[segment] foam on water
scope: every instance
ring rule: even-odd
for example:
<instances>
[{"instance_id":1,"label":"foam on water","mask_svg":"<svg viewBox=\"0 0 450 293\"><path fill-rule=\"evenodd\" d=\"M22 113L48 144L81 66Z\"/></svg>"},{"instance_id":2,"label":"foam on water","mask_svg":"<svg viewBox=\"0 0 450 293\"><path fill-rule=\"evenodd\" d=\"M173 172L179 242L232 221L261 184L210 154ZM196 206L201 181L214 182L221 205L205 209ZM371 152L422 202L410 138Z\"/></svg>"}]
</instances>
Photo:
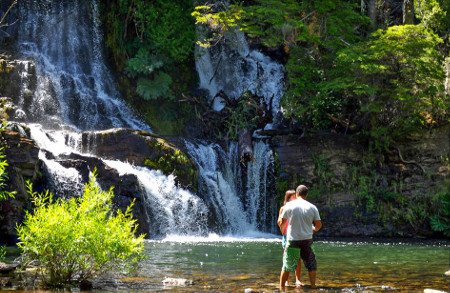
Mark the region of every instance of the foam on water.
<instances>
[{"instance_id":1,"label":"foam on water","mask_svg":"<svg viewBox=\"0 0 450 293\"><path fill-rule=\"evenodd\" d=\"M160 240L149 240L150 242L154 241L159 242L187 243L212 243L221 242L225 243L234 242L281 242L281 236L277 235L255 231L236 236L232 235L221 235L214 233L212 233L205 237L192 236L178 235L173 234L167 235L164 239Z\"/></svg>"}]
</instances>

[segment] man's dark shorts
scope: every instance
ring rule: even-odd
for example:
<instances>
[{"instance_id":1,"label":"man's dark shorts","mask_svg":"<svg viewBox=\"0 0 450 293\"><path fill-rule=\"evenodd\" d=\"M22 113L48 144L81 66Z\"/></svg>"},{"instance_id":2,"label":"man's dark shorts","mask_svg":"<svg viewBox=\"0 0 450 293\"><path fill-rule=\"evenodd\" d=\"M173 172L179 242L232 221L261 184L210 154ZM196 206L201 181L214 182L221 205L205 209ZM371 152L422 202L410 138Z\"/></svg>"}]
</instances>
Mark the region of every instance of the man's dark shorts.
<instances>
[{"instance_id":1,"label":"man's dark shorts","mask_svg":"<svg viewBox=\"0 0 450 293\"><path fill-rule=\"evenodd\" d=\"M313 242L312 238L307 240L294 240L288 241L287 245L284 251L283 260L283 271L294 271L298 261L299 254L305 265L308 271L317 271L317 265L314 253L311 246Z\"/></svg>"}]
</instances>

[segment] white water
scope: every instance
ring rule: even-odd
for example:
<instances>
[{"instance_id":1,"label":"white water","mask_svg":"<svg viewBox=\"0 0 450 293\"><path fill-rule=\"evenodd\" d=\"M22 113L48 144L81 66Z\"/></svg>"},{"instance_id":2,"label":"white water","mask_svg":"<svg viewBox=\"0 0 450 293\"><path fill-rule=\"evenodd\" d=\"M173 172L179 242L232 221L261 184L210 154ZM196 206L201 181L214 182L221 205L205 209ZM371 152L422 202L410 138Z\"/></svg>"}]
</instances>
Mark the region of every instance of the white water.
<instances>
[{"instance_id":1,"label":"white water","mask_svg":"<svg viewBox=\"0 0 450 293\"><path fill-rule=\"evenodd\" d=\"M41 123L30 125L32 137L41 149L39 157L44 163L50 184L56 195L69 196L81 193L83 184L80 173L74 168L65 168L63 162L71 153L94 157L96 145L87 144L83 147L81 130L95 130L113 127L128 127L138 129L150 130L148 126L138 120L121 100L112 76L105 64L101 46L102 40L99 28L97 1L67 1L31 0L20 2L20 22L18 32L18 50L25 57L31 60L20 63L21 94L17 102L25 112L15 114L25 116L27 121ZM239 163L236 144L231 144L227 153L217 145L191 146L191 154L198 162L201 176L200 192L196 195L175 185L174 176L165 176L159 171L134 166L125 162L102 160L108 167L115 169L120 175L132 174L138 179L150 228L149 235L157 237L164 235L190 235L203 236L213 232L228 235L259 235L260 231L269 231L273 225L266 220L269 216L268 200L271 196L267 184L267 173L270 168L271 150L262 142L255 145L255 162L249 163L248 178L243 178ZM236 32L236 51L226 48L219 50L221 57L228 65L222 68L222 73L213 77L212 85L224 90L230 97L237 98L246 89L263 96L273 109L278 109L281 94L282 66L256 51L250 50L242 34ZM204 68L209 70L217 58L216 54L207 52L204 56L213 60ZM235 52L231 60L226 56L229 52ZM200 74L202 81L213 76L209 76Z\"/></svg>"},{"instance_id":2,"label":"white water","mask_svg":"<svg viewBox=\"0 0 450 293\"><path fill-rule=\"evenodd\" d=\"M206 235L208 231L206 223L208 212L206 206L200 198L194 194L177 186L174 175L167 176L158 170L151 170L147 168L135 166L125 162L106 160L101 160L109 167L116 170L120 175L131 174L136 176L140 185L148 222L151 228L148 234L154 236L170 234L187 235ZM31 138L37 142L40 149L39 157L45 164L51 186L58 196L71 196L81 194L83 186L79 172L75 169L62 166L58 161L58 156L74 153L89 157L94 155L81 152L82 133L59 130L44 130L40 124L30 124ZM47 152L56 158L47 158Z\"/></svg>"},{"instance_id":3,"label":"white water","mask_svg":"<svg viewBox=\"0 0 450 293\"><path fill-rule=\"evenodd\" d=\"M142 167L133 166L129 164L118 161L104 160L107 165L119 171L119 175L130 174L135 175L138 179L144 192L144 201L148 211L149 223L152 228L149 232L152 236L169 234L184 235L204 235L207 231L207 219L208 211L206 206L200 198L186 190L176 186L174 175L166 176L159 170L152 170Z\"/></svg>"},{"instance_id":4,"label":"white water","mask_svg":"<svg viewBox=\"0 0 450 293\"><path fill-rule=\"evenodd\" d=\"M283 94L284 86L284 70L283 66L257 50L250 49L243 33L237 30L227 33L224 37L224 41L208 49L196 46L196 68L199 76L200 84L200 88L206 89L209 93L210 98L213 99L217 94L221 90L230 98L238 99L246 90L258 96L263 97L267 108L272 110L273 115L277 114L280 109L280 100ZM224 107L219 98L213 100L213 107L216 111L220 111Z\"/></svg>"},{"instance_id":5,"label":"white water","mask_svg":"<svg viewBox=\"0 0 450 293\"><path fill-rule=\"evenodd\" d=\"M272 209L277 205L273 200L273 195L268 188L267 184L268 180L267 176L273 166L273 155L269 147L264 142L259 142L254 145L255 152L253 161L249 163L247 167L246 188L243 188L242 172L240 167L236 143L229 143L227 152L216 144L195 144L186 142L189 154L197 164L199 171L199 190L205 200L215 216L219 232L224 234L243 235L257 231L274 231L274 222L270 220L275 214Z\"/></svg>"},{"instance_id":6,"label":"white water","mask_svg":"<svg viewBox=\"0 0 450 293\"><path fill-rule=\"evenodd\" d=\"M181 243L215 243L219 242L223 243L232 242L230 243L237 242L281 242L281 237L277 235L273 234L265 233L255 231L257 232L250 232L238 235L239 236L231 235L221 235L214 233L209 234L204 237L194 236L172 235L173 234L167 235L163 240L157 240L158 242Z\"/></svg>"},{"instance_id":7,"label":"white water","mask_svg":"<svg viewBox=\"0 0 450 293\"><path fill-rule=\"evenodd\" d=\"M105 64L101 46L102 40L99 27L97 2L80 0L66 1L19 1L20 13L20 19L18 33L18 50L24 57L33 59L36 63L35 78L36 83L34 86L28 82L23 82L20 107L27 112L28 119L52 127L62 124L71 125L82 130L89 129L103 129L113 127L129 127L138 129L151 130L148 126L135 117L121 99L111 74ZM24 66L22 74L27 77L32 78L29 68ZM28 97L30 90L34 87L33 97Z\"/></svg>"}]
</instances>

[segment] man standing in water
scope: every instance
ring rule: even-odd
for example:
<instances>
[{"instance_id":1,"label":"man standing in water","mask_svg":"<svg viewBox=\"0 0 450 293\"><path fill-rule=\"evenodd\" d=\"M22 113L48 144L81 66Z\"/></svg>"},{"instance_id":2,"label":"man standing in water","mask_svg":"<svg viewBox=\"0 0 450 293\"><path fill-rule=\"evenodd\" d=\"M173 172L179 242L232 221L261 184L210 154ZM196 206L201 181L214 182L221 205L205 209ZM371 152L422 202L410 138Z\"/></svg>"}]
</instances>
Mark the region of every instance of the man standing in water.
<instances>
[{"instance_id":1,"label":"man standing in water","mask_svg":"<svg viewBox=\"0 0 450 293\"><path fill-rule=\"evenodd\" d=\"M278 222L279 227L283 231L287 223L287 243L283 255L283 265L280 276L280 290L285 292L285 284L290 272L294 272L296 268L299 258L301 257L308 271L311 287L315 289L316 274L317 266L314 252L311 247L313 240L313 234L321 229L322 225L317 207L306 200L308 189L305 185L299 185L296 190L296 199L287 203L284 207L279 217Z\"/></svg>"}]
</instances>

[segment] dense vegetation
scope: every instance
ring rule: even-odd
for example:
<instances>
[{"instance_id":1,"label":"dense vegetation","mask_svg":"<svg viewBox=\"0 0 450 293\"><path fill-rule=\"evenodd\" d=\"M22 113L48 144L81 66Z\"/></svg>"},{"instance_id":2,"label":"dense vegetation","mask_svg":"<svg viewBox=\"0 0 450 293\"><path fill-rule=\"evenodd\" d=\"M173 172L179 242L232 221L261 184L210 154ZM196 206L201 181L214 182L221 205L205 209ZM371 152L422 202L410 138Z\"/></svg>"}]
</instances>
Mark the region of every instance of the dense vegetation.
<instances>
[{"instance_id":1,"label":"dense vegetation","mask_svg":"<svg viewBox=\"0 0 450 293\"><path fill-rule=\"evenodd\" d=\"M392 140L402 139L421 127L432 127L449 121L449 95L444 92L444 59L448 55L450 27L447 15L450 11L449 1L416 1L417 9L411 9L400 14L392 8L401 5L400 1L374 2L379 11L365 13L365 8L352 1L304 1L284 0L280 1L259 0L244 4L235 1L224 13L218 5L197 6L193 14L198 23L211 28L211 33L199 45L207 46L214 44L224 32L237 26L251 37L257 39L263 46L280 48L286 54L287 88L282 101L285 111L285 115L301 122L304 127L313 130L333 129L339 132L349 132L365 134L378 148L387 148Z\"/></svg>"},{"instance_id":2,"label":"dense vegetation","mask_svg":"<svg viewBox=\"0 0 450 293\"><path fill-rule=\"evenodd\" d=\"M23 224L18 227L19 245L27 262L38 261L40 267L42 280L48 287L66 287L82 283L93 277L112 270L123 270L129 268L140 259L144 244L142 236L135 236L137 226L136 222L132 217L132 205L129 206L125 212L113 210L112 206L113 190L103 191L95 181L95 175L93 175L88 183L86 183L81 197L73 197L67 200L62 198L55 200L50 192L39 193L32 191L31 185L28 186L31 199L35 206L33 212L27 213Z\"/></svg>"},{"instance_id":3,"label":"dense vegetation","mask_svg":"<svg viewBox=\"0 0 450 293\"><path fill-rule=\"evenodd\" d=\"M152 1L136 0L121 0L119 1L104 1L102 12L106 33L106 44L110 52L118 71L124 74L119 82L129 101L135 104L147 120L160 134L171 134L179 132L187 119L192 116L192 112L186 103L179 102L184 94L189 94L189 87L195 84L193 66L195 35L194 21L190 14L193 8L192 0L184 0L173 2L161 0Z\"/></svg>"}]
</instances>

